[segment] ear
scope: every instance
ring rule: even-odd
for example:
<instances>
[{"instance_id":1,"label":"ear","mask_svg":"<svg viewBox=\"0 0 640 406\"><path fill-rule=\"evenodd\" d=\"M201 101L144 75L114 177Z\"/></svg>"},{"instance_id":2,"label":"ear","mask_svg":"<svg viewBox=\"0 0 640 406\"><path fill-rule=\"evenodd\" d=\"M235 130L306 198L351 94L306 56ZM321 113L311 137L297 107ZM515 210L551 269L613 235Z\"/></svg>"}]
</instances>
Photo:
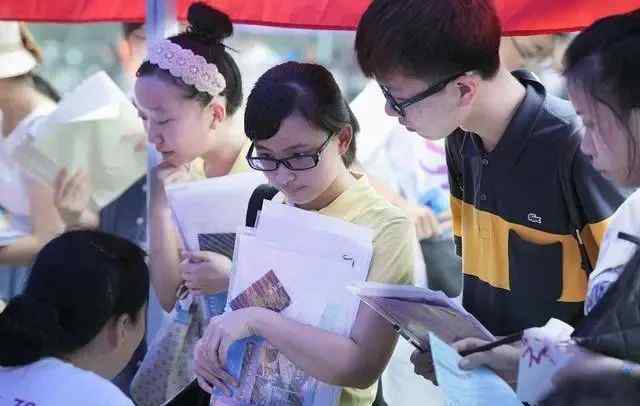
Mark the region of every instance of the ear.
<instances>
[{"instance_id":1,"label":"ear","mask_svg":"<svg viewBox=\"0 0 640 406\"><path fill-rule=\"evenodd\" d=\"M127 334L132 322L128 314L124 314L112 319L109 333L108 338L110 347L113 349L119 348L125 342Z\"/></svg>"},{"instance_id":2,"label":"ear","mask_svg":"<svg viewBox=\"0 0 640 406\"><path fill-rule=\"evenodd\" d=\"M480 83L480 79L478 75L474 73L470 74L466 74L457 79L456 79L455 83L458 89L459 95L458 107L467 107L471 105L477 94L479 87Z\"/></svg>"},{"instance_id":3,"label":"ear","mask_svg":"<svg viewBox=\"0 0 640 406\"><path fill-rule=\"evenodd\" d=\"M337 135L338 142L338 146L340 155L344 155L348 150L353 138L353 131L352 126L348 125L343 127Z\"/></svg>"},{"instance_id":4,"label":"ear","mask_svg":"<svg viewBox=\"0 0 640 406\"><path fill-rule=\"evenodd\" d=\"M214 129L224 121L226 117L226 109L224 105L220 99L214 98L209 104L206 108L212 119L211 121L210 128Z\"/></svg>"}]
</instances>

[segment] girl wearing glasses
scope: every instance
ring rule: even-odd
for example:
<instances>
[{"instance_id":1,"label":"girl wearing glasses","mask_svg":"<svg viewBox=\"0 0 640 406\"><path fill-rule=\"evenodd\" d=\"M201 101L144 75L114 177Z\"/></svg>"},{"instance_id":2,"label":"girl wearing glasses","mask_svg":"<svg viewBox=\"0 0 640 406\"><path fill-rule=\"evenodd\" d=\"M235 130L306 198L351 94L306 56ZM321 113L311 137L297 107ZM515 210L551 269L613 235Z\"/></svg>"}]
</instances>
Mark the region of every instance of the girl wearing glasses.
<instances>
[{"instance_id":1,"label":"girl wearing glasses","mask_svg":"<svg viewBox=\"0 0 640 406\"><path fill-rule=\"evenodd\" d=\"M248 99L245 117L245 132L252 142L246 159L254 169L264 171L270 183L277 187L286 201L301 208L366 226L374 230L374 253L368 277L369 281L403 284L411 283L414 261L415 234L413 225L401 211L388 203L369 185L366 176L351 172L348 168L354 158L355 140L358 124L331 74L323 66L288 62L269 69L257 82ZM195 363L200 385L209 392L215 385L227 392L238 383L225 371L221 358L226 358L226 354L218 354L218 350L244 337L255 335L263 337L293 363L310 375L324 382L344 387L340 405L371 405L376 395L376 382L386 365L395 346L397 336L389 324L366 306L361 306L350 337L344 337L288 319L267 309L253 307L227 313L214 319L196 348Z\"/></svg>"},{"instance_id":2,"label":"girl wearing glasses","mask_svg":"<svg viewBox=\"0 0 640 406\"><path fill-rule=\"evenodd\" d=\"M135 88L135 101L150 141L162 156L162 162L151 171L151 201L149 217L151 273L153 286L164 309L170 311L176 303L176 293L183 280L192 292L217 293L226 289L230 260L220 255L202 252L185 253L186 259L181 263L179 249L182 245L172 219L165 191L165 185L176 182L194 180L250 170L244 158L248 144L242 134L233 127L233 116L242 103L242 89L240 71L221 40L232 35L233 28L228 16L201 3L195 3L189 8L188 17L190 25L186 32L151 44L149 48L149 60L142 64L137 73ZM208 266L201 266L205 261Z\"/></svg>"}]
</instances>

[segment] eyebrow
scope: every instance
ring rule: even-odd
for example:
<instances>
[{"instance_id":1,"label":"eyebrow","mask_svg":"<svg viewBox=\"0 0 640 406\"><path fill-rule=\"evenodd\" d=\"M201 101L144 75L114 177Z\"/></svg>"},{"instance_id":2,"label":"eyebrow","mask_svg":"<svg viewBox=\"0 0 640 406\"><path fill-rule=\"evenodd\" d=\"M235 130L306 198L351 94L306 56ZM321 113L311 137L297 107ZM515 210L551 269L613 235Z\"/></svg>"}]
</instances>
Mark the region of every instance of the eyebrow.
<instances>
[{"instance_id":1,"label":"eyebrow","mask_svg":"<svg viewBox=\"0 0 640 406\"><path fill-rule=\"evenodd\" d=\"M293 150L306 148L308 149L312 148L312 147L306 144L297 144L292 146L291 146L283 150L283 152L288 152ZM267 152L274 152L267 147L266 147L256 144L255 143L255 148L257 149L264 150Z\"/></svg>"}]
</instances>

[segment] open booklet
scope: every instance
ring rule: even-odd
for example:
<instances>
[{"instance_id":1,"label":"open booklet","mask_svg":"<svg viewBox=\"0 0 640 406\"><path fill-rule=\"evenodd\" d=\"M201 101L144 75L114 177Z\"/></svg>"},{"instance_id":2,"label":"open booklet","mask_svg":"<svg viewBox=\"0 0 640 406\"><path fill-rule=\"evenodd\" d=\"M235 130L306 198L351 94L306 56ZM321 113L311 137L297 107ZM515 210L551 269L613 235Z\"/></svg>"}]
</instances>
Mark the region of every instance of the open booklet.
<instances>
[{"instance_id":1,"label":"open booklet","mask_svg":"<svg viewBox=\"0 0 640 406\"><path fill-rule=\"evenodd\" d=\"M228 296L227 311L253 306L265 307L293 320L344 336L349 336L357 314L359 300L346 289L348 285L364 281L367 276L373 251L370 229L286 205L265 202L256 228L245 228L237 233L233 264L234 268ZM289 360L276 348L260 337L251 337L235 343L230 348L226 370L238 378L240 384L229 398L217 390L212 397L211 405L244 405L281 406L294 405L323 406L338 405L342 388L324 383L307 374Z\"/></svg>"},{"instance_id":2,"label":"open booklet","mask_svg":"<svg viewBox=\"0 0 640 406\"><path fill-rule=\"evenodd\" d=\"M496 340L494 336L472 315L465 310L457 301L448 297L443 293L413 286L384 284L373 282L366 282L350 286L349 289L365 303L393 325L398 332L415 346L422 350L428 348L428 337L430 332L435 334L448 344L467 337L475 337L490 341Z\"/></svg>"},{"instance_id":3,"label":"open booklet","mask_svg":"<svg viewBox=\"0 0 640 406\"><path fill-rule=\"evenodd\" d=\"M7 211L0 207L0 247L7 246L12 244L18 239L27 235L27 228L20 225L15 220Z\"/></svg>"},{"instance_id":4,"label":"open booklet","mask_svg":"<svg viewBox=\"0 0 640 406\"><path fill-rule=\"evenodd\" d=\"M135 108L129 99L104 72L98 72L87 79L69 93L64 96L54 111L39 119L30 135L14 152L13 157L26 172L32 174L49 184L53 184L59 169L66 168L71 171L82 169L88 173L92 189L90 203L92 209L97 210L107 205L125 191L146 172L146 150L140 147L145 138L143 126Z\"/></svg>"}]
</instances>

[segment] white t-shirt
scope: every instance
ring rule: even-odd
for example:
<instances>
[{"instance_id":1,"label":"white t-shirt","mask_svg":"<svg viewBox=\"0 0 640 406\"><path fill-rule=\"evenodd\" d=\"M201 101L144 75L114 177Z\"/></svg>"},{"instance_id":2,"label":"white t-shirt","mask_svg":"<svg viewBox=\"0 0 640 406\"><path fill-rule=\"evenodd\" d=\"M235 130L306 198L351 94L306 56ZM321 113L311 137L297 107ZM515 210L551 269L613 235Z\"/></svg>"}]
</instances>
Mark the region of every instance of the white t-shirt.
<instances>
[{"instance_id":1,"label":"white t-shirt","mask_svg":"<svg viewBox=\"0 0 640 406\"><path fill-rule=\"evenodd\" d=\"M624 232L633 236L640 237L640 189L626 199L613 215L605 233L601 246L596 266L590 277L587 298L585 302L585 313L589 313L598 301L602 298L609 288L618 278L624 269L624 265L628 262L639 247L635 244L618 237L618 232Z\"/></svg>"},{"instance_id":2,"label":"white t-shirt","mask_svg":"<svg viewBox=\"0 0 640 406\"><path fill-rule=\"evenodd\" d=\"M122 393L115 385L94 373L79 368L55 358L44 358L44 359L22 367L0 368L0 406L134 406L133 402Z\"/></svg>"},{"instance_id":3,"label":"white t-shirt","mask_svg":"<svg viewBox=\"0 0 640 406\"><path fill-rule=\"evenodd\" d=\"M33 131L40 118L51 112L51 108L40 108L31 113L21 121L11 133L6 137L0 137L0 190L4 191L0 195L0 205L13 215L26 218L30 215L30 210L27 189L24 179L26 175L12 157L17 147L27 139Z\"/></svg>"}]
</instances>

